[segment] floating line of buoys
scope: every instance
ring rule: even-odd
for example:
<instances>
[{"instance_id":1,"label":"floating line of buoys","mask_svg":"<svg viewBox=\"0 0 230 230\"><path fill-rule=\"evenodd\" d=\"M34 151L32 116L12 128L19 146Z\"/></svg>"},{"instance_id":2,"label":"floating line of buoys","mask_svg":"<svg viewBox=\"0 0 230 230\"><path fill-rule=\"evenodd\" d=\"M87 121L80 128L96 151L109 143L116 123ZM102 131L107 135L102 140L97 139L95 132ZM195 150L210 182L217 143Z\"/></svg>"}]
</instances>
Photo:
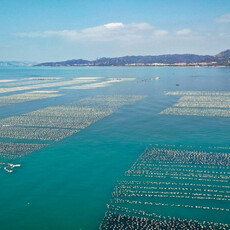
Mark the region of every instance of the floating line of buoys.
<instances>
[{"instance_id":1,"label":"floating line of buoys","mask_svg":"<svg viewBox=\"0 0 230 230\"><path fill-rule=\"evenodd\" d=\"M5 143L1 142L0 145L0 158L7 159L13 159L24 156L25 155L32 153L32 152L43 148L47 146L47 144L35 144L17 143Z\"/></svg>"},{"instance_id":2,"label":"floating line of buoys","mask_svg":"<svg viewBox=\"0 0 230 230\"><path fill-rule=\"evenodd\" d=\"M160 113L160 114L171 115L175 115L198 116L202 116L225 117L230 117L230 92L228 91L224 91L220 92L216 91L170 91L172 92L167 92L164 94L169 95L174 95L172 96L182 95L183 97L179 99L179 101L171 107L166 109L161 112Z\"/></svg>"},{"instance_id":3,"label":"floating line of buoys","mask_svg":"<svg viewBox=\"0 0 230 230\"><path fill-rule=\"evenodd\" d=\"M152 148L145 151L125 174L125 179L118 182L113 191L111 200L107 207L108 211L105 215L99 229L146 229L146 225L150 229L181 229L229 229L228 223L205 221L201 222L193 218L194 212L198 218L199 213L206 216L206 220L213 215L220 216L219 220L226 222L230 211L229 207L230 201L229 183L230 175L229 171L230 161L230 154L226 153L210 152L206 152L198 150L187 150L171 148ZM129 221L136 217L139 222L132 221L127 223L127 221L121 218L125 215L129 216ZM142 219L147 218L149 222L148 226ZM112 217L115 212L119 219ZM179 217L184 217L186 213L187 219L178 218ZM174 212L177 218L171 216ZM191 210L191 213L185 210Z\"/></svg>"},{"instance_id":4,"label":"floating line of buoys","mask_svg":"<svg viewBox=\"0 0 230 230\"><path fill-rule=\"evenodd\" d=\"M110 115L117 111L122 106L131 104L144 98L144 96L126 95L97 95L99 96L88 97L65 105L57 106L53 106L38 110L28 113L3 119L0 120L0 138L7 138L8 140L17 139L47 141L59 141L69 136ZM22 150L21 153L15 154L14 157L28 154L28 152ZM79 79L74 81L90 81L95 79ZM7 158L7 154L3 151L2 152L1 157ZM35 97L40 95L40 91L35 91ZM52 94L46 92L42 94L45 95L52 96ZM32 93L26 93L29 95Z\"/></svg>"}]
</instances>

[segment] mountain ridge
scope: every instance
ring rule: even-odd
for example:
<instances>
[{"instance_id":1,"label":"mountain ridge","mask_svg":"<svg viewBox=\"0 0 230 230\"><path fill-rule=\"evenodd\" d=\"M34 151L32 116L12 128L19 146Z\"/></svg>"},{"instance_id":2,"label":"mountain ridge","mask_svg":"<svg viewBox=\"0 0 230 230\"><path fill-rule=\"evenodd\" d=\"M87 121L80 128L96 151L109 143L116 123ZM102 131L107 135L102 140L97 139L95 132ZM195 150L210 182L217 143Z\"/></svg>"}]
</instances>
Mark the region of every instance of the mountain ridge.
<instances>
[{"instance_id":1,"label":"mountain ridge","mask_svg":"<svg viewBox=\"0 0 230 230\"><path fill-rule=\"evenodd\" d=\"M230 48L217 54L213 56L209 55L184 54L170 54L160 55L130 56L116 57L112 58L104 57L91 61L82 59L75 59L58 62L46 62L34 65L35 66L114 66L137 65L155 65L159 64L170 65L180 65L190 64L205 63L208 65L212 64L213 65L223 65L230 66Z\"/></svg>"}]
</instances>

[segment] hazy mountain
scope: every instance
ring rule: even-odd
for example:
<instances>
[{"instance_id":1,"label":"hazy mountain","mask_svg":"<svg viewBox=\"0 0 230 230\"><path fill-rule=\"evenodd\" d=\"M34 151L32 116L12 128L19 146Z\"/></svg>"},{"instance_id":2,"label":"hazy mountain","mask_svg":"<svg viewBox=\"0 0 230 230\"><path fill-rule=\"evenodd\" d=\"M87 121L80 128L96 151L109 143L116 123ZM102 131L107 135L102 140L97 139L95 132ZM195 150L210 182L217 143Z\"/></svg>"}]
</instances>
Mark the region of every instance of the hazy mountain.
<instances>
[{"instance_id":1,"label":"hazy mountain","mask_svg":"<svg viewBox=\"0 0 230 230\"><path fill-rule=\"evenodd\" d=\"M70 66L83 65L87 65L91 63L91 62L86 60L80 59L76 59L78 60L72 59L74 60L70 60L59 62L48 62L35 65L38 66Z\"/></svg>"},{"instance_id":2,"label":"hazy mountain","mask_svg":"<svg viewBox=\"0 0 230 230\"><path fill-rule=\"evenodd\" d=\"M33 62L27 62L13 61L0 61L0 66L31 66L37 64Z\"/></svg>"}]
</instances>

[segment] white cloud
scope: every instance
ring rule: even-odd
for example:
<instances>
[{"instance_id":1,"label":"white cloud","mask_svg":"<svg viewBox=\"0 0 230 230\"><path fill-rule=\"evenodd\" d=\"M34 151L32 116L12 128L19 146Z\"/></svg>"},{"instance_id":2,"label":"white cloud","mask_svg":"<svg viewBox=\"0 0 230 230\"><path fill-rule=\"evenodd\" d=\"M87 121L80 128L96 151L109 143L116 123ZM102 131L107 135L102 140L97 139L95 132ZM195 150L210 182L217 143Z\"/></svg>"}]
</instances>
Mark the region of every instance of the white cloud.
<instances>
[{"instance_id":1,"label":"white cloud","mask_svg":"<svg viewBox=\"0 0 230 230\"><path fill-rule=\"evenodd\" d=\"M84 29L81 31L73 30L51 31L38 32L18 33L13 35L20 37L24 37L34 38L38 37L42 38L57 37L72 41L99 41L103 42L108 41L119 41L126 40L139 39L145 37L147 33L151 32L154 28L152 26L146 23L142 23L124 24L120 22L115 23L111 23L100 26L92 27Z\"/></svg>"},{"instance_id":2,"label":"white cloud","mask_svg":"<svg viewBox=\"0 0 230 230\"><path fill-rule=\"evenodd\" d=\"M180 30L176 32L177 35L182 36L186 36L191 34L193 32L189 29L182 29L184 30Z\"/></svg>"},{"instance_id":3,"label":"white cloud","mask_svg":"<svg viewBox=\"0 0 230 230\"><path fill-rule=\"evenodd\" d=\"M137 23L125 24L121 22L114 22L98 26L86 28L81 30L67 30L51 31L36 32L18 33L13 35L23 38L57 38L68 41L75 42L85 43L86 42L102 42L113 43L118 42L124 44L146 43L156 41L161 41L161 39L168 40L183 38L184 37L189 38L192 36L188 36L192 33L194 35L190 29L185 29L177 31L173 34L170 35L169 30L156 29L151 25L147 23Z\"/></svg>"},{"instance_id":4,"label":"white cloud","mask_svg":"<svg viewBox=\"0 0 230 230\"><path fill-rule=\"evenodd\" d=\"M216 22L221 23L230 23L230 14L226 14L219 17L220 18L215 19Z\"/></svg>"},{"instance_id":5,"label":"white cloud","mask_svg":"<svg viewBox=\"0 0 230 230\"><path fill-rule=\"evenodd\" d=\"M108 29L114 30L115 29L119 29L124 27L124 24L122 23L108 23L110 24L105 24L104 27Z\"/></svg>"}]
</instances>

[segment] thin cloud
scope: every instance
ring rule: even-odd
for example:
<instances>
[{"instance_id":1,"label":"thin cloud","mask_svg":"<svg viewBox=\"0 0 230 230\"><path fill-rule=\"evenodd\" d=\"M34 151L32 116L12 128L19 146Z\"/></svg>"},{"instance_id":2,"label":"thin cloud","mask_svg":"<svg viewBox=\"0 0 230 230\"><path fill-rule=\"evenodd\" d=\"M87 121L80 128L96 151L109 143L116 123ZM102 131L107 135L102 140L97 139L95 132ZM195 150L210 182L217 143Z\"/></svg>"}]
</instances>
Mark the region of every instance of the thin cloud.
<instances>
[{"instance_id":1,"label":"thin cloud","mask_svg":"<svg viewBox=\"0 0 230 230\"><path fill-rule=\"evenodd\" d=\"M221 16L220 17L215 19L216 22L221 23L230 23L230 14L226 14Z\"/></svg>"},{"instance_id":2,"label":"thin cloud","mask_svg":"<svg viewBox=\"0 0 230 230\"><path fill-rule=\"evenodd\" d=\"M176 32L177 35L182 36L186 36L191 34L193 32L189 29L182 29L184 30L180 30Z\"/></svg>"},{"instance_id":3,"label":"thin cloud","mask_svg":"<svg viewBox=\"0 0 230 230\"><path fill-rule=\"evenodd\" d=\"M153 33L157 36L165 36L169 34L170 33L166 30L157 30Z\"/></svg>"}]
</instances>

